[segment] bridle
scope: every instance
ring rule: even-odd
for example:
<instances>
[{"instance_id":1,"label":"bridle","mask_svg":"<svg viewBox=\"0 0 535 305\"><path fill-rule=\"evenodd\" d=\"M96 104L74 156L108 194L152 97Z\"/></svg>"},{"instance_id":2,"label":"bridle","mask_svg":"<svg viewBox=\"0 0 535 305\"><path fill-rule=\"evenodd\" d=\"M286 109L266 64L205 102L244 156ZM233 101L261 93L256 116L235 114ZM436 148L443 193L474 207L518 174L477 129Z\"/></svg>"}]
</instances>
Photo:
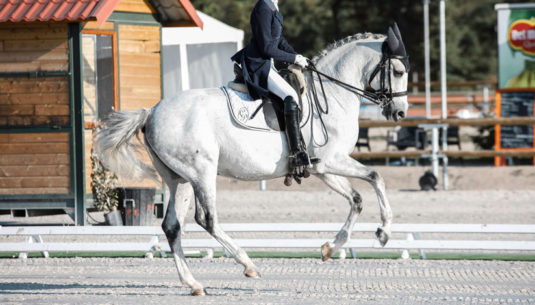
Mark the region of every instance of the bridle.
<instances>
[{"instance_id":1,"label":"bridle","mask_svg":"<svg viewBox=\"0 0 535 305\"><path fill-rule=\"evenodd\" d=\"M380 108L384 108L390 105L395 97L408 96L408 91L392 92L392 82L391 77L388 77L388 88L386 85L386 75L390 75L391 69L391 63L392 59L398 59L402 61L407 60L409 56L392 55L385 41L382 46L382 57L380 62L375 68L367 82L368 88L364 90L351 85L317 70L314 64L310 61L307 68L312 73L316 73L318 78L325 102L327 105L327 100L323 86L322 76L343 88L380 106ZM380 88L377 90L372 89L369 85L370 85L378 74L380 78ZM314 81L312 81L312 90L315 97L317 96Z\"/></svg>"},{"instance_id":2,"label":"bridle","mask_svg":"<svg viewBox=\"0 0 535 305\"><path fill-rule=\"evenodd\" d=\"M392 103L393 98L398 97L407 96L409 91L392 92L392 81L390 76L388 79L388 90L386 84L386 75L390 75L392 67L391 63L392 59L398 59L403 62L404 60L408 60L408 56L393 55L389 50L386 43L383 43L382 48L382 57L380 63L376 67L372 73L368 82L369 86L380 72L380 89L373 92L376 98L371 101L377 104L382 108L386 107L388 104ZM408 74L408 67L406 67L407 72Z\"/></svg>"},{"instance_id":3,"label":"bridle","mask_svg":"<svg viewBox=\"0 0 535 305\"><path fill-rule=\"evenodd\" d=\"M333 82L339 86L378 105L382 109L390 107L393 102L393 98L400 97L408 95L408 91L392 92L392 84L391 77L388 77L388 89L386 85L386 74L390 75L391 69L391 63L392 59L398 59L403 62L408 61L408 56L393 55L385 41L382 45L382 56L380 62L375 68L367 82L367 89L363 90L326 74L316 69L314 63L310 61L307 67L311 74L311 95L312 99L309 98L311 105L315 107L315 111L320 121L322 131L325 137L325 141L322 145L317 143L313 132L312 136L314 144L320 147L325 146L328 142L328 134L325 125L323 121L322 114L328 114L329 107L327 97L324 88L322 78L323 77ZM316 73L318 79L325 104L325 109L321 104L319 100L313 74ZM377 90L372 89L370 85L378 74L380 78L380 88ZM408 74L408 66L406 68ZM312 131L314 131L313 126Z\"/></svg>"}]
</instances>

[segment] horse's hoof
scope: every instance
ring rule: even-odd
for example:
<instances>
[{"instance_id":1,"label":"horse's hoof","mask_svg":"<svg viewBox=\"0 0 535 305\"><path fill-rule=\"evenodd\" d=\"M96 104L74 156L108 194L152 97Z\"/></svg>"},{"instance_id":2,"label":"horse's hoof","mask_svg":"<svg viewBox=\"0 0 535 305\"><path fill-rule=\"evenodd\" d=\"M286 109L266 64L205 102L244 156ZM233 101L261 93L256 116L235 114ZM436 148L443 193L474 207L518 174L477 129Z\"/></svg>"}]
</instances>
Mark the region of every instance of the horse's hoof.
<instances>
[{"instance_id":1,"label":"horse's hoof","mask_svg":"<svg viewBox=\"0 0 535 305\"><path fill-rule=\"evenodd\" d=\"M383 247L385 246L389 239L389 235L386 231L381 228L378 228L375 234L381 245Z\"/></svg>"},{"instance_id":2,"label":"horse's hoof","mask_svg":"<svg viewBox=\"0 0 535 305\"><path fill-rule=\"evenodd\" d=\"M321 255L322 261L326 261L331 257L333 253L331 250L333 247L331 242L326 242L321 248Z\"/></svg>"},{"instance_id":3,"label":"horse's hoof","mask_svg":"<svg viewBox=\"0 0 535 305\"><path fill-rule=\"evenodd\" d=\"M310 172L306 169L304 169L303 173L303 177L305 178L309 178L310 176Z\"/></svg>"},{"instance_id":4,"label":"horse's hoof","mask_svg":"<svg viewBox=\"0 0 535 305\"><path fill-rule=\"evenodd\" d=\"M252 269L251 269L244 271L245 276L249 278L255 278L257 279L261 277L260 273Z\"/></svg>"},{"instance_id":5,"label":"horse's hoof","mask_svg":"<svg viewBox=\"0 0 535 305\"><path fill-rule=\"evenodd\" d=\"M202 288L200 289L196 289L192 290L192 296L205 296L207 294L205 290Z\"/></svg>"},{"instance_id":6,"label":"horse's hoof","mask_svg":"<svg viewBox=\"0 0 535 305\"><path fill-rule=\"evenodd\" d=\"M289 187L290 186L292 185L292 179L293 179L291 175L288 175L285 177L284 184Z\"/></svg>"}]
</instances>

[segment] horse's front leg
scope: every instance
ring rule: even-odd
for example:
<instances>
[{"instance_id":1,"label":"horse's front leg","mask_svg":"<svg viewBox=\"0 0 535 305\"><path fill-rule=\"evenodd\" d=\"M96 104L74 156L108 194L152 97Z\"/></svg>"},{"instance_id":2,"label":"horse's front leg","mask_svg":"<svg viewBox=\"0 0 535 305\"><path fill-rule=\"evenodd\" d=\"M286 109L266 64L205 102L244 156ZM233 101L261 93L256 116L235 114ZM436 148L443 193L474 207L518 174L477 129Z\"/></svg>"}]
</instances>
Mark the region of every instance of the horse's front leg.
<instances>
[{"instance_id":1,"label":"horse's front leg","mask_svg":"<svg viewBox=\"0 0 535 305\"><path fill-rule=\"evenodd\" d=\"M377 195L381 214L382 226L377 229L376 234L377 238L383 247L387 242L391 234L392 213L386 194L384 181L381 175L377 172L365 166L361 163L346 155L337 154L336 157L325 160L324 173L357 178L367 181L374 187Z\"/></svg>"},{"instance_id":2,"label":"horse's front leg","mask_svg":"<svg viewBox=\"0 0 535 305\"><path fill-rule=\"evenodd\" d=\"M323 245L321 249L322 258L323 262L327 260L346 243L350 240L352 231L356 221L362 210L362 199L360 195L352 186L347 178L330 174L326 174L317 176L325 182L328 186L348 200L350 205L350 210L346 221L341 229L336 236L334 243L328 242Z\"/></svg>"}]
</instances>

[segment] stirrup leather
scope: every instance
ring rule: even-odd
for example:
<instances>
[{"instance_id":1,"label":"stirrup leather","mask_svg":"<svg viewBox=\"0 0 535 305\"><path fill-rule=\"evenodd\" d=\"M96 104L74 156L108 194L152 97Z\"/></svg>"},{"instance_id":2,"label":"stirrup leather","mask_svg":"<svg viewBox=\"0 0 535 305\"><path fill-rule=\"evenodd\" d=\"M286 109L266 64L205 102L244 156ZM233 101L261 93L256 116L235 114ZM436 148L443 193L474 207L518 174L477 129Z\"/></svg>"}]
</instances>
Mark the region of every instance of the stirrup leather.
<instances>
[{"instance_id":1,"label":"stirrup leather","mask_svg":"<svg viewBox=\"0 0 535 305\"><path fill-rule=\"evenodd\" d=\"M320 162L320 158L310 158L306 151L297 151L299 152L289 155L289 168L290 168L289 172L286 176L284 182L285 186L291 186L294 179L298 184L301 184L301 178L308 178L310 175L309 168L312 168L312 165Z\"/></svg>"},{"instance_id":2,"label":"stirrup leather","mask_svg":"<svg viewBox=\"0 0 535 305\"><path fill-rule=\"evenodd\" d=\"M310 157L306 151L299 151L289 156L289 162L290 168L295 168L303 166L306 167L312 167L312 165L317 163L321 160L318 158L310 158Z\"/></svg>"}]
</instances>

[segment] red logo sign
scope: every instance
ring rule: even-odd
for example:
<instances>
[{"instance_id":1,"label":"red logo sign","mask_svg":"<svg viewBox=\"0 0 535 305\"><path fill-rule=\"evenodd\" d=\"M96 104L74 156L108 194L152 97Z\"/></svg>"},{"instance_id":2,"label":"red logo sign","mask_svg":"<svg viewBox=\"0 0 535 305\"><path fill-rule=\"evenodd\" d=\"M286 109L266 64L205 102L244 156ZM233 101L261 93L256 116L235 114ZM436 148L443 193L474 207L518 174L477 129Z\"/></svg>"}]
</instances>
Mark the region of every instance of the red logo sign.
<instances>
[{"instance_id":1,"label":"red logo sign","mask_svg":"<svg viewBox=\"0 0 535 305\"><path fill-rule=\"evenodd\" d=\"M510 46L515 50L519 50L528 55L535 56L535 24L530 22L527 20L518 20L510 26L508 35L509 41Z\"/></svg>"}]
</instances>

